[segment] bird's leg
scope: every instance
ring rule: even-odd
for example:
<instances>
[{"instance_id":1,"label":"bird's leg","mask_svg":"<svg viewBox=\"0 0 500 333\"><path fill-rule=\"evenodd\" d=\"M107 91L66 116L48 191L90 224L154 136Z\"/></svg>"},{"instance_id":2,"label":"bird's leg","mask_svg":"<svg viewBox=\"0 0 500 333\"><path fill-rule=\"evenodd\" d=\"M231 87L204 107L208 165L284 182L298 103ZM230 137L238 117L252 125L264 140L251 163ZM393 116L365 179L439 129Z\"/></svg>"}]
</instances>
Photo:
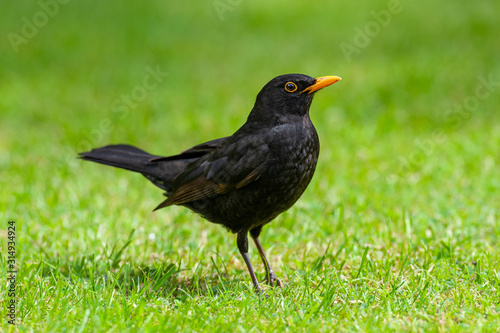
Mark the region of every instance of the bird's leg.
<instances>
[{"instance_id":1,"label":"bird's leg","mask_svg":"<svg viewBox=\"0 0 500 333\"><path fill-rule=\"evenodd\" d=\"M254 241L257 247L265 267L266 272L266 276L265 280L267 284L268 284L272 287L276 286L275 285L279 287L283 287L282 283L275 274L272 269L269 263L262 247L258 238L253 238Z\"/></svg>"},{"instance_id":2,"label":"bird's leg","mask_svg":"<svg viewBox=\"0 0 500 333\"><path fill-rule=\"evenodd\" d=\"M260 291L260 287L258 282L253 268L250 261L248 254L248 244L247 231L242 231L237 233L237 245L239 250L241 254L242 255L247 267L256 291L258 294Z\"/></svg>"},{"instance_id":3,"label":"bird's leg","mask_svg":"<svg viewBox=\"0 0 500 333\"><path fill-rule=\"evenodd\" d=\"M265 281L268 284L272 287L274 287L276 282L276 286L280 287L284 287L282 283L277 277L273 271L269 263L262 247L258 238L259 235L262 228L261 227L257 227L257 228L251 230L250 232L253 239L261 257L263 263L265 267L266 275Z\"/></svg>"}]
</instances>

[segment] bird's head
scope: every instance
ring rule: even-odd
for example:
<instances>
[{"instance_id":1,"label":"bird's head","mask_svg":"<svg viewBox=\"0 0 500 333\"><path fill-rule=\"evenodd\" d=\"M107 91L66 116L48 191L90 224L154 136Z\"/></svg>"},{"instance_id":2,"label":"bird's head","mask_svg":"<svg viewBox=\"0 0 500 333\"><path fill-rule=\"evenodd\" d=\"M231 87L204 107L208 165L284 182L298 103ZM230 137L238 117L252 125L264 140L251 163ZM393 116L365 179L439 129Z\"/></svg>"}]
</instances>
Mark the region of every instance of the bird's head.
<instances>
[{"instance_id":1,"label":"bird's head","mask_svg":"<svg viewBox=\"0 0 500 333\"><path fill-rule=\"evenodd\" d=\"M267 83L258 94L254 107L249 117L249 121L275 121L282 122L292 118L305 116L308 112L315 92L342 79L337 76L326 76L315 78L301 74L287 74L276 77Z\"/></svg>"}]
</instances>

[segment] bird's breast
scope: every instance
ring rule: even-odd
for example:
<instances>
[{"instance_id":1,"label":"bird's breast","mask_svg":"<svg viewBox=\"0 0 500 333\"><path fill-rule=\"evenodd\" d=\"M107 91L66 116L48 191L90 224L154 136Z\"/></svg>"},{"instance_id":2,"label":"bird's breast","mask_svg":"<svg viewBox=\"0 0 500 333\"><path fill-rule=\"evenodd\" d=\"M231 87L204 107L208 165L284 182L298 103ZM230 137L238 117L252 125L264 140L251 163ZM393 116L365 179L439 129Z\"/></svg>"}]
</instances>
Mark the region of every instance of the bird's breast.
<instances>
[{"instance_id":1,"label":"bird's breast","mask_svg":"<svg viewBox=\"0 0 500 333\"><path fill-rule=\"evenodd\" d=\"M316 166L319 154L319 140L315 130L309 120L309 124L304 125L300 123L293 126L289 125L283 129L277 129L272 141L269 145L271 156L267 170L267 177L263 177L263 181L269 183L270 187L274 189L275 195L291 206L297 200L307 187L313 176Z\"/></svg>"}]
</instances>

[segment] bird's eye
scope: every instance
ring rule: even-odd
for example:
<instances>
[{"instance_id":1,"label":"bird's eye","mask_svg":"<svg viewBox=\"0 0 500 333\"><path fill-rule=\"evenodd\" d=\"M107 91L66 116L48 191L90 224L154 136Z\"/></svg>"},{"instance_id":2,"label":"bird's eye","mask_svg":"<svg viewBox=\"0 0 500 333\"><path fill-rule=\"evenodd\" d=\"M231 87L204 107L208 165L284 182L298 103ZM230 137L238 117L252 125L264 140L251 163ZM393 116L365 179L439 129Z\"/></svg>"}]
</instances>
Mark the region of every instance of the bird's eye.
<instances>
[{"instance_id":1,"label":"bird's eye","mask_svg":"<svg viewBox=\"0 0 500 333\"><path fill-rule=\"evenodd\" d=\"M298 88L296 84L292 82L287 82L285 85L285 90L290 93L291 93L295 92Z\"/></svg>"}]
</instances>

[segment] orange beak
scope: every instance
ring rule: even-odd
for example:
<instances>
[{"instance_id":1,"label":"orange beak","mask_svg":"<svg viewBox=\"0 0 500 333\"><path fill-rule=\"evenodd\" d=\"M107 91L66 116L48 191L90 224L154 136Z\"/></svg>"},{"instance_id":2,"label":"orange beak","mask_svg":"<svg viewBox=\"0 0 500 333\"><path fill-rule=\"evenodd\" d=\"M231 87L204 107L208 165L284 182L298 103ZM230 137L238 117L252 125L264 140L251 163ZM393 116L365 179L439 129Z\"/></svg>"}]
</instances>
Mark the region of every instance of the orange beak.
<instances>
[{"instance_id":1,"label":"orange beak","mask_svg":"<svg viewBox=\"0 0 500 333\"><path fill-rule=\"evenodd\" d=\"M341 78L337 76L322 76L324 77L320 77L316 78L316 82L312 85L300 92L301 93L307 92L308 94L313 93L323 88L328 86L341 80Z\"/></svg>"}]
</instances>

